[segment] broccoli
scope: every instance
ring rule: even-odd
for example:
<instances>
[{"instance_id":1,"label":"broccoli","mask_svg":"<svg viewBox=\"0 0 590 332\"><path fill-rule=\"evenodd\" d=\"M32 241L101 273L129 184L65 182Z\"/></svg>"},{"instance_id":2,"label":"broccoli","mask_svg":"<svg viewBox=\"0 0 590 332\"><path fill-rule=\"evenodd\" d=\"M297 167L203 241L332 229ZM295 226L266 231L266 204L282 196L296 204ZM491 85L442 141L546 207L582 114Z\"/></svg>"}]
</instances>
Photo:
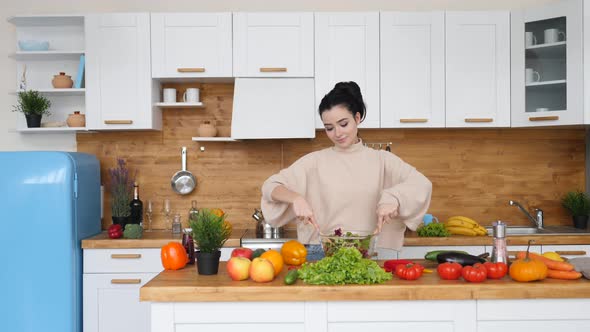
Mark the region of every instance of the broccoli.
<instances>
[{"instance_id":1,"label":"broccoli","mask_svg":"<svg viewBox=\"0 0 590 332\"><path fill-rule=\"evenodd\" d=\"M142 237L142 231L143 231L142 227L138 224L127 224L123 233L123 237L129 239L138 239Z\"/></svg>"}]
</instances>

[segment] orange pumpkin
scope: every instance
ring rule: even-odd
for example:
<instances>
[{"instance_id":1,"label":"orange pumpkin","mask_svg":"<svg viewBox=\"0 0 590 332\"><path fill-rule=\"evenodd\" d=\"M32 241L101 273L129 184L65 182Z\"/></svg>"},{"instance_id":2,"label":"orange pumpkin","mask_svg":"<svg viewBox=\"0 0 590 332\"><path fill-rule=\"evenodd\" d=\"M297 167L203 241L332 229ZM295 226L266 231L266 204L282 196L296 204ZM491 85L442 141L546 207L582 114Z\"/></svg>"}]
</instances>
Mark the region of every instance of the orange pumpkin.
<instances>
[{"instance_id":1,"label":"orange pumpkin","mask_svg":"<svg viewBox=\"0 0 590 332\"><path fill-rule=\"evenodd\" d=\"M167 270L176 270L184 268L189 261L187 253L185 249L181 243L177 242L170 242L161 248L161 256L162 266Z\"/></svg>"},{"instance_id":2,"label":"orange pumpkin","mask_svg":"<svg viewBox=\"0 0 590 332\"><path fill-rule=\"evenodd\" d=\"M529 240L525 258L514 261L511 265L509 269L509 274L512 279L516 281L523 282L527 282L531 281L542 280L547 277L547 266L542 261L534 259L529 258L529 251L532 240Z\"/></svg>"},{"instance_id":3,"label":"orange pumpkin","mask_svg":"<svg viewBox=\"0 0 590 332\"><path fill-rule=\"evenodd\" d=\"M263 258L268 259L272 264L274 268L275 272L275 276L277 276L282 270L284 265L284 261L282 255L278 251L274 250L271 249L263 253L260 257Z\"/></svg>"}]
</instances>

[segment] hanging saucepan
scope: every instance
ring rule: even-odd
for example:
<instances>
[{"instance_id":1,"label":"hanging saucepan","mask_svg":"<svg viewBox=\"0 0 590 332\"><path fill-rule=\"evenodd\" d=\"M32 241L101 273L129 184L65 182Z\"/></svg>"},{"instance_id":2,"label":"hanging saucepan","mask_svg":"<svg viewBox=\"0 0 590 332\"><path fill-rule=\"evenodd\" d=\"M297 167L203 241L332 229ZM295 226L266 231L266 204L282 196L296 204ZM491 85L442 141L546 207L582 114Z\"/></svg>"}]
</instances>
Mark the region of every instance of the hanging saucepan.
<instances>
[{"instance_id":1,"label":"hanging saucepan","mask_svg":"<svg viewBox=\"0 0 590 332\"><path fill-rule=\"evenodd\" d=\"M187 151L186 147L182 147L182 169L174 174L171 180L171 186L174 191L179 194L184 195L188 194L192 192L196 186L197 182L195 178L191 172L187 171L186 162L186 157Z\"/></svg>"}]
</instances>

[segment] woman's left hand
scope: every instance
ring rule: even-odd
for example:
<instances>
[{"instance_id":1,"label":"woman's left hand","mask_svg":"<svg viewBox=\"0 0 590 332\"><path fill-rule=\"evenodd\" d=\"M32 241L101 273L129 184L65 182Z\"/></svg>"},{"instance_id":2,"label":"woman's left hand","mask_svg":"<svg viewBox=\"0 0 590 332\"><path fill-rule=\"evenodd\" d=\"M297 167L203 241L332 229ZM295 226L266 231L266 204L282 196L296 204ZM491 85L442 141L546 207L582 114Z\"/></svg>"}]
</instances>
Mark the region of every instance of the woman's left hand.
<instances>
[{"instance_id":1,"label":"woman's left hand","mask_svg":"<svg viewBox=\"0 0 590 332\"><path fill-rule=\"evenodd\" d=\"M394 218L398 216L398 210L399 204L380 204L377 209L377 218L378 218L376 231L375 229L374 234L380 233L384 224L391 222Z\"/></svg>"}]
</instances>

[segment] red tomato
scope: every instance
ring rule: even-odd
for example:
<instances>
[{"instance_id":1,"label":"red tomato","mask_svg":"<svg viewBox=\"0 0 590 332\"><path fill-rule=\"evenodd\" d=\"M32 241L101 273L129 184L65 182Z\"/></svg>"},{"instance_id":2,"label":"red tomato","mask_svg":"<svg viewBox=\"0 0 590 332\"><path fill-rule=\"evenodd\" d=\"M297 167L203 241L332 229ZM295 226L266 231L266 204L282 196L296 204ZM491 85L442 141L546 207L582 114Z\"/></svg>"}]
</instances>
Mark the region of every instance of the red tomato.
<instances>
[{"instance_id":1,"label":"red tomato","mask_svg":"<svg viewBox=\"0 0 590 332\"><path fill-rule=\"evenodd\" d=\"M415 280L419 278L422 274L424 267L419 264L405 264L407 265L400 264L395 267L395 274L402 279L409 280Z\"/></svg>"},{"instance_id":2,"label":"red tomato","mask_svg":"<svg viewBox=\"0 0 590 332\"><path fill-rule=\"evenodd\" d=\"M437 271L441 279L448 280L458 280L461 275L462 270L462 266L458 263L454 262L444 262L446 263L439 264L437 268Z\"/></svg>"},{"instance_id":3,"label":"red tomato","mask_svg":"<svg viewBox=\"0 0 590 332\"><path fill-rule=\"evenodd\" d=\"M467 266L463 267L462 272L462 276L466 281L473 282L481 282L487 279L487 271L485 267L481 264L477 263L472 266Z\"/></svg>"},{"instance_id":4,"label":"red tomato","mask_svg":"<svg viewBox=\"0 0 590 332\"><path fill-rule=\"evenodd\" d=\"M491 279L501 279L507 274L508 268L507 264L502 262L495 263L489 262L487 262L483 264L486 269L487 273L487 277Z\"/></svg>"}]
</instances>

